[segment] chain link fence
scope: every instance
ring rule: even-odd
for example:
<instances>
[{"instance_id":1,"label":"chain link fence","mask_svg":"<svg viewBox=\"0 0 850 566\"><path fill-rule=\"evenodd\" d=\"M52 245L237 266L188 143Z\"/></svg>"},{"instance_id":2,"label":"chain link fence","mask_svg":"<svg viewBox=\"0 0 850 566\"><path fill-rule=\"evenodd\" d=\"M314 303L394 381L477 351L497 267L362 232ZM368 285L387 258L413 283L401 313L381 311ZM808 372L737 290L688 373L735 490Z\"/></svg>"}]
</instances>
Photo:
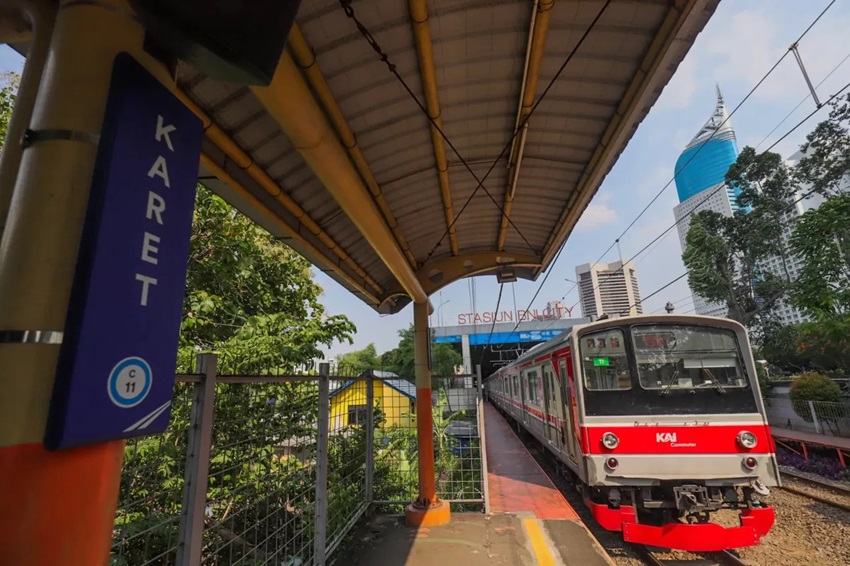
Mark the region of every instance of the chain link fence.
<instances>
[{"instance_id":1,"label":"chain link fence","mask_svg":"<svg viewBox=\"0 0 850 566\"><path fill-rule=\"evenodd\" d=\"M208 565L293 566L323 565L371 505L398 512L418 496L417 393L413 383L387 372L368 371L352 377L316 375L289 376L267 371L257 375L241 375L218 365L214 355L201 355L196 364L183 364L191 373L177 376L170 427L164 434L127 441L110 561L112 566ZM476 375L434 379L433 411L437 494L459 511L480 510L484 502L481 396Z\"/></svg>"},{"instance_id":2,"label":"chain link fence","mask_svg":"<svg viewBox=\"0 0 850 566\"><path fill-rule=\"evenodd\" d=\"M765 399L769 424L774 427L827 435L843 437L850 437L850 403L814 401L793 401L787 397L769 397Z\"/></svg>"}]
</instances>

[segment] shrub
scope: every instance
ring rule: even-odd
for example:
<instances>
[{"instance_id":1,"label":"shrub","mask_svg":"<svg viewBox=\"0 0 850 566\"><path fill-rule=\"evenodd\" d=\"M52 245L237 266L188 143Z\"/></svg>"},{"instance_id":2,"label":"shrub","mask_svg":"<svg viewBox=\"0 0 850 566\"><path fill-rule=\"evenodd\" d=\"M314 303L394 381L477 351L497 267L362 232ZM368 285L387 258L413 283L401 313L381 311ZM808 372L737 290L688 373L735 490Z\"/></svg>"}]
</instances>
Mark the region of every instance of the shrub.
<instances>
[{"instance_id":1,"label":"shrub","mask_svg":"<svg viewBox=\"0 0 850 566\"><path fill-rule=\"evenodd\" d=\"M790 390L790 399L795 402L804 401L815 401L838 402L842 401L841 389L839 385L824 375L813 373L808 373L799 375L792 384Z\"/></svg>"},{"instance_id":2,"label":"shrub","mask_svg":"<svg viewBox=\"0 0 850 566\"><path fill-rule=\"evenodd\" d=\"M846 418L846 407L843 402L842 391L838 384L824 375L809 373L798 376L792 384L790 390L790 396L795 413L808 422L814 422L811 407L814 406L816 415L821 424L825 424L834 435L842 428L841 419ZM809 401L815 402L811 405Z\"/></svg>"}]
</instances>

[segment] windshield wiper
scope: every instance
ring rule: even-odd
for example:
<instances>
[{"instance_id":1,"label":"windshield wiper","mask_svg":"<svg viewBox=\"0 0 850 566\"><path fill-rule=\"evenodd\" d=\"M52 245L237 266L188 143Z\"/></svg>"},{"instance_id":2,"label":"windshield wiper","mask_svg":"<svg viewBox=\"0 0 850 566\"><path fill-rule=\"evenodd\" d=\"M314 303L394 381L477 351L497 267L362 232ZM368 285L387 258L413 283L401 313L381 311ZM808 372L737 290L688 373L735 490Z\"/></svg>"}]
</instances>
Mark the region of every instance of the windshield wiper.
<instances>
[{"instance_id":1,"label":"windshield wiper","mask_svg":"<svg viewBox=\"0 0 850 566\"><path fill-rule=\"evenodd\" d=\"M668 395L673 385L673 384L677 382L677 378L679 371L677 368L672 376L670 381L665 388L661 391L660 396L664 396Z\"/></svg>"},{"instance_id":2,"label":"windshield wiper","mask_svg":"<svg viewBox=\"0 0 850 566\"><path fill-rule=\"evenodd\" d=\"M708 368L703 368L703 369L709 377L711 381L722 395L726 393L725 389Z\"/></svg>"}]
</instances>

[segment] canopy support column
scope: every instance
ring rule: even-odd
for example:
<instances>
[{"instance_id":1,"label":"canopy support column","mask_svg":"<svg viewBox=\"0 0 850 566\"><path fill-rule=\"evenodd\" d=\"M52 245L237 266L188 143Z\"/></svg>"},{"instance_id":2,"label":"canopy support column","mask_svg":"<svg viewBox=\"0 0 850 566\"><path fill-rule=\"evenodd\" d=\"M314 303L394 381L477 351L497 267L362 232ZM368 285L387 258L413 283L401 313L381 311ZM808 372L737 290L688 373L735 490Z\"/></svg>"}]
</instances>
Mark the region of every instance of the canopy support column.
<instances>
[{"instance_id":1,"label":"canopy support column","mask_svg":"<svg viewBox=\"0 0 850 566\"><path fill-rule=\"evenodd\" d=\"M430 330L428 324L429 302L414 303L414 339L416 386L417 390L416 415L418 447L419 493L418 499L406 508L407 524L413 526L436 526L450 522L450 507L448 503L437 499L435 480L433 426L431 377L430 362Z\"/></svg>"},{"instance_id":2,"label":"canopy support column","mask_svg":"<svg viewBox=\"0 0 850 566\"><path fill-rule=\"evenodd\" d=\"M62 0L59 4L43 76L40 81L29 127L36 132L59 132L50 139L36 140L24 148L0 243L0 434L0 540L4 563L15 564L85 566L108 564L120 480L124 443L117 441L48 453L43 444L57 364L66 319L114 59L119 52L127 51L157 70L159 78L170 80L168 73L143 53L144 30L124 0L99 0L88 2ZM9 144L19 143L17 139L6 139Z\"/></svg>"}]
</instances>

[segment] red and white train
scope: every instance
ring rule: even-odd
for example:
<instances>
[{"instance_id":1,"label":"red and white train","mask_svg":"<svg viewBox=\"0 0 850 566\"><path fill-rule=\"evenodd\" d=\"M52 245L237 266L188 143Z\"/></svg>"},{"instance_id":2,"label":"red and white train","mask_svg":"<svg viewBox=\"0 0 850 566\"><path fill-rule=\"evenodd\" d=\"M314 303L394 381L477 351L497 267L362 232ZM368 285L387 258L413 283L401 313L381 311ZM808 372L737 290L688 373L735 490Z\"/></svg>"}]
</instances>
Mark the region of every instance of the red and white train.
<instances>
[{"instance_id":1,"label":"red and white train","mask_svg":"<svg viewBox=\"0 0 850 566\"><path fill-rule=\"evenodd\" d=\"M534 437L569 471L599 525L611 531L622 531L624 541L692 551L711 551L756 545L774 524L774 509L762 501L779 482L779 472L746 329L735 321L711 317L669 314L607 319L577 326L531 350L484 381L488 400ZM725 527L711 520L714 512L726 509L739 511L739 526Z\"/></svg>"}]
</instances>

